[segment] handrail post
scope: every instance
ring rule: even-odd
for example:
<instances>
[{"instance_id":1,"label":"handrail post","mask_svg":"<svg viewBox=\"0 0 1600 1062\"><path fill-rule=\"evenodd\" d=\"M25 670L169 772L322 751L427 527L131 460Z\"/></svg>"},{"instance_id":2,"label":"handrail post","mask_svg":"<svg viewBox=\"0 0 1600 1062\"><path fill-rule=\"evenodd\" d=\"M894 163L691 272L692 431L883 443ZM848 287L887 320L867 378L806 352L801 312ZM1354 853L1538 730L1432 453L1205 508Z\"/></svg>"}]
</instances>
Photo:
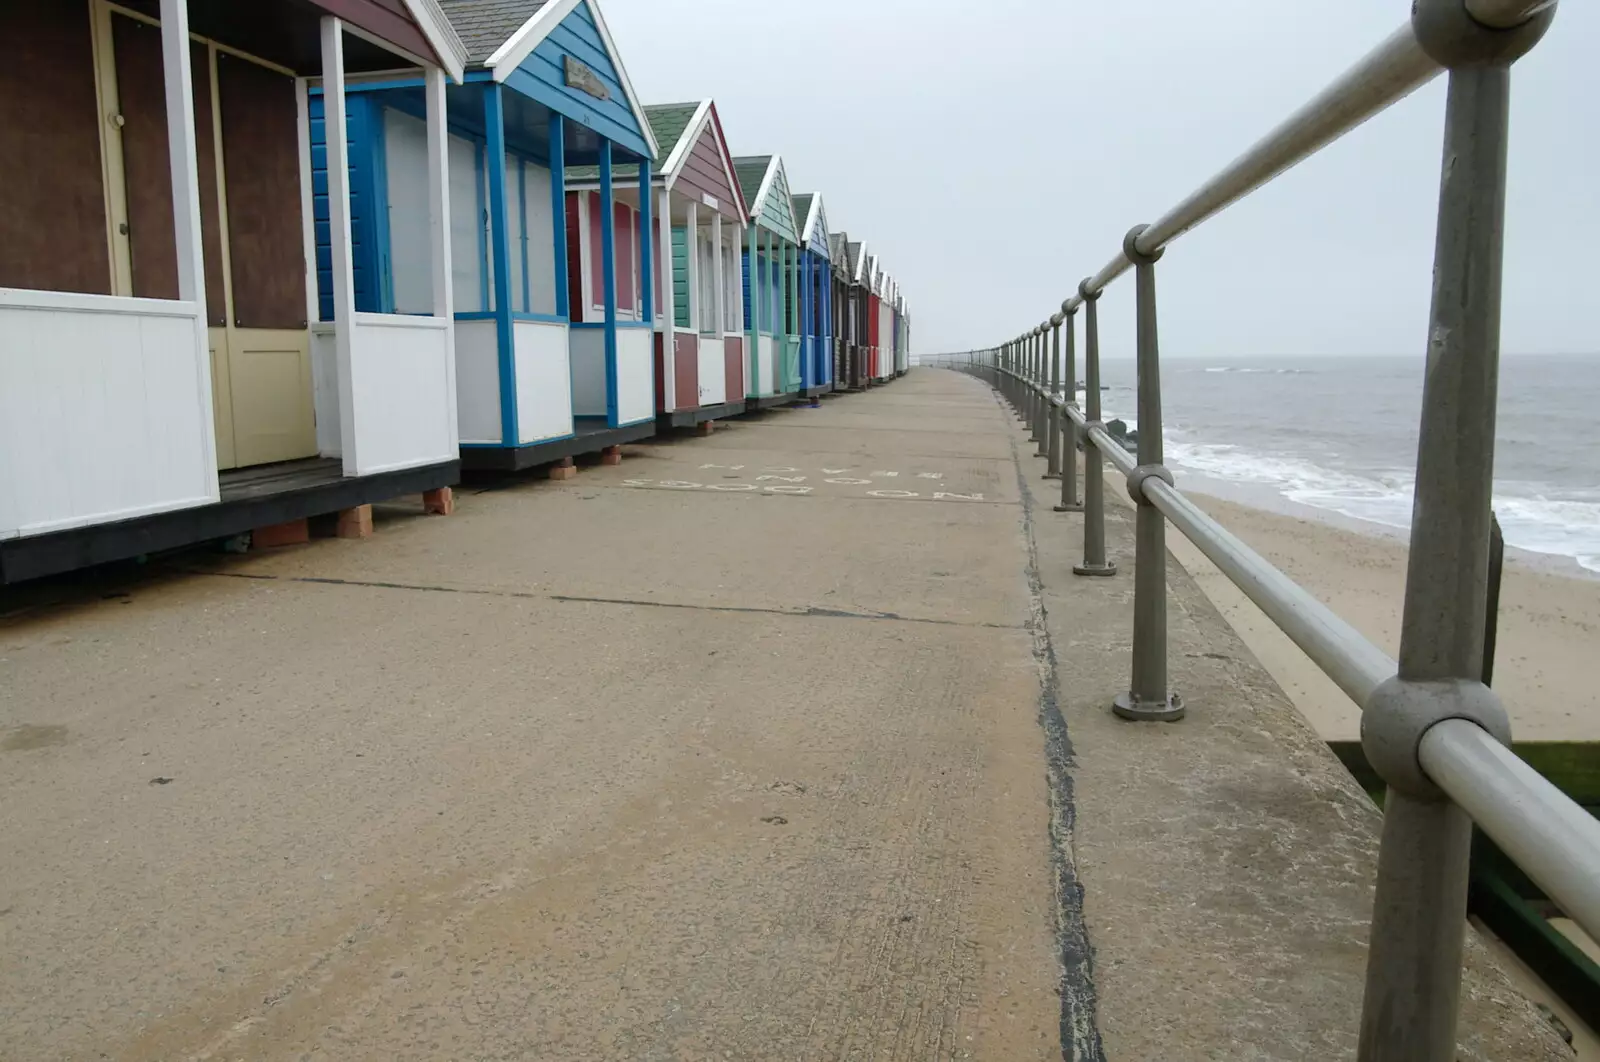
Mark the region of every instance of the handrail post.
<instances>
[{"instance_id":1,"label":"handrail post","mask_svg":"<svg viewBox=\"0 0 1600 1062\"><path fill-rule=\"evenodd\" d=\"M1045 397L1037 391L1045 384L1045 358L1050 350L1050 330L1041 324L1034 329L1034 364L1029 374L1029 381L1032 386L1027 391L1034 410L1032 440L1039 444L1034 453L1035 457L1047 456L1050 437L1045 429Z\"/></svg>"},{"instance_id":2,"label":"handrail post","mask_svg":"<svg viewBox=\"0 0 1600 1062\"><path fill-rule=\"evenodd\" d=\"M1161 250L1149 255L1137 249L1137 238L1146 226L1137 226L1125 237L1124 252L1135 267L1137 328L1138 465L1128 477L1128 492L1137 505L1136 522L1135 605L1131 682L1128 692L1115 699L1113 709L1118 717L1138 721L1175 721L1184 717L1183 699L1168 688L1165 518L1143 491L1144 481L1155 477L1172 484L1172 476L1164 465L1155 269Z\"/></svg>"},{"instance_id":3,"label":"handrail post","mask_svg":"<svg viewBox=\"0 0 1600 1062\"><path fill-rule=\"evenodd\" d=\"M1104 528L1104 489L1103 456L1091 434L1084 432L1084 515L1083 562L1072 569L1078 576L1107 577L1116 575L1116 565L1107 561ZM1097 305L1102 291L1089 289L1087 278L1080 286L1079 293L1085 306L1085 377L1086 397L1085 420L1090 427L1103 427L1101 402L1098 322Z\"/></svg>"},{"instance_id":4,"label":"handrail post","mask_svg":"<svg viewBox=\"0 0 1600 1062\"><path fill-rule=\"evenodd\" d=\"M1490 534L1500 329L1510 68L1548 29L1553 7L1510 30L1489 29L1472 18L1462 0L1415 0L1411 24L1421 49L1449 71L1428 348L1423 393L1412 526L1397 677L1374 692L1362 710L1362 745L1387 785L1358 1054L1360 1062L1449 1062L1454 1058L1472 827L1469 816L1435 787L1419 767L1419 748L1429 728L1447 718L1467 718L1509 743L1509 722L1495 695L1481 683Z\"/></svg>"},{"instance_id":5,"label":"handrail post","mask_svg":"<svg viewBox=\"0 0 1600 1062\"><path fill-rule=\"evenodd\" d=\"M1060 387L1061 330L1063 315L1058 313L1051 317L1050 351L1047 370L1043 383L1048 389L1044 412L1047 433L1045 447L1048 469L1042 478L1048 480L1059 478L1062 452L1061 435L1063 416L1053 399Z\"/></svg>"},{"instance_id":6,"label":"handrail post","mask_svg":"<svg viewBox=\"0 0 1600 1062\"><path fill-rule=\"evenodd\" d=\"M1077 426L1062 406L1060 413L1061 439L1059 443L1064 456L1060 464L1062 485L1060 502L1053 508L1057 512L1081 512L1084 508L1078 498L1077 459ZM1062 311L1057 316L1063 319L1065 324L1065 366L1062 372L1064 379L1063 401L1069 405L1075 400L1076 386L1075 327L1076 307L1069 308L1071 300L1062 302Z\"/></svg>"}]
</instances>

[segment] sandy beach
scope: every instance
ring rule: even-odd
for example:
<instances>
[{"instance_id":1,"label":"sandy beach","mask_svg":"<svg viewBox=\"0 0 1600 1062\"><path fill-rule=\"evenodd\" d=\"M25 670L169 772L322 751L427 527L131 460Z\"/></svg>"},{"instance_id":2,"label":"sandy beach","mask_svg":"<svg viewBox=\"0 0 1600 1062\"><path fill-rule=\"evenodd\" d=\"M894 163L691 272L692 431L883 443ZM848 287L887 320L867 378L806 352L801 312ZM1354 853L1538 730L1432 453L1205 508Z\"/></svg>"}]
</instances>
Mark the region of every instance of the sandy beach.
<instances>
[{"instance_id":1,"label":"sandy beach","mask_svg":"<svg viewBox=\"0 0 1600 1062\"><path fill-rule=\"evenodd\" d=\"M1515 736L1525 740L1600 740L1600 698L1587 678L1588 666L1600 642L1600 579L1557 574L1549 560L1508 555L1502 588L1495 683L1511 714ZM1189 496L1222 524L1394 656L1397 651L1409 543L1383 527L1362 531L1191 492ZM1194 577L1262 663L1322 735L1329 740L1357 739L1360 718L1356 706L1183 535L1169 529L1168 548ZM1572 1032L1576 1062L1600 1061L1600 1038L1481 925L1477 927L1528 996L1550 1008ZM1600 949L1572 923L1562 920L1558 926L1594 956ZM1114 476L1108 483L1108 495L1126 498Z\"/></svg>"},{"instance_id":2,"label":"sandy beach","mask_svg":"<svg viewBox=\"0 0 1600 1062\"><path fill-rule=\"evenodd\" d=\"M1600 740L1600 699L1587 672L1600 640L1600 580L1558 574L1535 562L1509 555L1502 591L1495 683L1510 712L1516 737L1523 740ZM1408 544L1376 527L1371 534L1201 494L1191 495L1208 513L1392 655L1397 654ZM1358 738L1359 710L1265 616L1180 534L1169 531L1169 548L1201 584L1260 660L1326 739L1341 740Z\"/></svg>"}]
</instances>

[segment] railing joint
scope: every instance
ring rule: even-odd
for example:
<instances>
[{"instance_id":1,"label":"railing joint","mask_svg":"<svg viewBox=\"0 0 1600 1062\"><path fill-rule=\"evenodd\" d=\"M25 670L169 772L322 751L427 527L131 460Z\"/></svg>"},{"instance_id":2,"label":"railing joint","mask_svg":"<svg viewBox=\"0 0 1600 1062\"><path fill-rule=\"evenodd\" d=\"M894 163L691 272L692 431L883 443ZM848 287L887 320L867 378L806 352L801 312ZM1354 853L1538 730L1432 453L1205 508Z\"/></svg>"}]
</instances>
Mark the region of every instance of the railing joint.
<instances>
[{"instance_id":1,"label":"railing joint","mask_svg":"<svg viewBox=\"0 0 1600 1062\"><path fill-rule=\"evenodd\" d=\"M1449 799L1427 775L1421 765L1420 748L1429 729L1445 720L1460 719L1475 723L1508 748L1512 741L1510 719L1496 692L1477 680L1461 679L1408 680L1396 675L1376 688L1363 707L1361 718L1361 744L1367 759L1387 785L1419 801L1434 802Z\"/></svg>"}]
</instances>

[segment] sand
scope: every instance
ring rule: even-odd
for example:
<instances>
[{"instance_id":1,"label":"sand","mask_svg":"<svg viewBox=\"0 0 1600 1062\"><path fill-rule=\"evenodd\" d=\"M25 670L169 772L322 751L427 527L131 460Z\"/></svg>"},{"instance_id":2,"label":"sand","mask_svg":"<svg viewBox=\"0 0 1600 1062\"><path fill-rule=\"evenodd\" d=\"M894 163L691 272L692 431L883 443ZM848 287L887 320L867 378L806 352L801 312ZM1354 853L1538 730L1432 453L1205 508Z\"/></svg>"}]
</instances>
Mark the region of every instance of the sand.
<instances>
[{"instance_id":1,"label":"sand","mask_svg":"<svg viewBox=\"0 0 1600 1062\"><path fill-rule=\"evenodd\" d=\"M1562 575L1516 557L1508 557L1503 585L1494 684L1510 713L1517 740L1600 740L1600 698L1588 673L1600 643L1600 580ZM1408 543L1378 530L1366 533L1200 494L1190 494L1203 509L1390 654L1397 655ZM1178 532L1168 531L1171 551L1195 577L1263 664L1323 736L1331 741L1358 738L1359 709Z\"/></svg>"}]
</instances>

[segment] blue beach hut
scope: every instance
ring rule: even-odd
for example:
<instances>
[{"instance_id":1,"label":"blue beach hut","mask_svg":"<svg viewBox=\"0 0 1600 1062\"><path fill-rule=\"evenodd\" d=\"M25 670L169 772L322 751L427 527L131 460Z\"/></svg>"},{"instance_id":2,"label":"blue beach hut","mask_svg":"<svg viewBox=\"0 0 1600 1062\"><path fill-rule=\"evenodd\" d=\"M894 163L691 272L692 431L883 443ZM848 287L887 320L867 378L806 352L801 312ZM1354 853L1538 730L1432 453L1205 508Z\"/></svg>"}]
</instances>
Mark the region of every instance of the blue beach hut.
<instances>
[{"instance_id":1,"label":"blue beach hut","mask_svg":"<svg viewBox=\"0 0 1600 1062\"><path fill-rule=\"evenodd\" d=\"M469 55L462 84L448 90L450 228L455 304L454 343L462 466L513 470L558 462L654 434L656 421L652 329L655 282L649 173L658 148L596 0L438 0ZM352 82L347 88L351 179L358 207L353 212L357 310L406 314L422 301L428 235L410 160L424 152L421 79L403 72ZM593 203L566 195L566 171L573 166L596 166L600 184ZM627 207L615 195L614 168L627 164L642 190ZM579 241L579 226L594 227L594 240Z\"/></svg>"},{"instance_id":2,"label":"blue beach hut","mask_svg":"<svg viewBox=\"0 0 1600 1062\"><path fill-rule=\"evenodd\" d=\"M822 196L818 194L800 194L792 197L796 219L802 225L797 276L800 325L801 395L811 398L833 391L833 362L834 308L831 257L831 237Z\"/></svg>"}]
</instances>

